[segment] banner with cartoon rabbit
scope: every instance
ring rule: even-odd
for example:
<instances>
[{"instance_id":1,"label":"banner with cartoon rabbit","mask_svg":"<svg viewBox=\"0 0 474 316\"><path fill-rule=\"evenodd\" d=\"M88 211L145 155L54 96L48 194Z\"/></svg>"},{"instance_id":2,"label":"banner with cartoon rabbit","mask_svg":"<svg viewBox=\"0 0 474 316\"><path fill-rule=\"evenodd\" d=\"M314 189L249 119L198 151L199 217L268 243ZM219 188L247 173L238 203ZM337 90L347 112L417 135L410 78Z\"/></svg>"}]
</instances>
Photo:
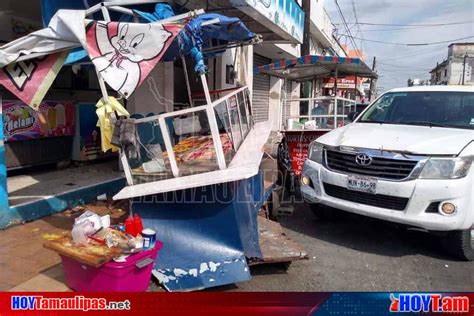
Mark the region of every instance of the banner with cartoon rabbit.
<instances>
[{"instance_id":1,"label":"banner with cartoon rabbit","mask_svg":"<svg viewBox=\"0 0 474 316\"><path fill-rule=\"evenodd\" d=\"M160 60L173 40L182 28L181 25L172 23L164 24L152 23L148 24L113 22L101 22L93 21L87 27L86 34L87 52L97 70L102 76L104 80L111 88L119 93L127 99L143 81Z\"/></svg>"}]
</instances>

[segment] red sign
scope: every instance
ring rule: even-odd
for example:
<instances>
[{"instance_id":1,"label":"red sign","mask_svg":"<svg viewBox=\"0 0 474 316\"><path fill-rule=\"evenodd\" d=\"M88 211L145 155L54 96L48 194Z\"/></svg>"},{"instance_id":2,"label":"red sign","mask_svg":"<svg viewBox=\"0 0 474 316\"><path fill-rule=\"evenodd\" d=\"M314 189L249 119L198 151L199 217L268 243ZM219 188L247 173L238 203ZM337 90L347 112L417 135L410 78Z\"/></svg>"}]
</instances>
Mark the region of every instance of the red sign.
<instances>
[{"instance_id":1,"label":"red sign","mask_svg":"<svg viewBox=\"0 0 474 316\"><path fill-rule=\"evenodd\" d=\"M337 79L337 84L338 88L343 89L354 89L354 86L356 81L356 77L354 76L348 76L346 77ZM324 88L333 88L334 86L335 81L336 81L334 77L324 79ZM366 79L359 77L357 77L357 84L359 89L361 87L360 86L363 82Z\"/></svg>"},{"instance_id":2,"label":"red sign","mask_svg":"<svg viewBox=\"0 0 474 316\"><path fill-rule=\"evenodd\" d=\"M324 131L302 131L300 132L286 132L286 139L288 146L289 154L291 158L292 162L292 167L295 175L300 176L302 172L304 162L308 157L308 151L309 145L312 141L316 139L327 132Z\"/></svg>"}]
</instances>

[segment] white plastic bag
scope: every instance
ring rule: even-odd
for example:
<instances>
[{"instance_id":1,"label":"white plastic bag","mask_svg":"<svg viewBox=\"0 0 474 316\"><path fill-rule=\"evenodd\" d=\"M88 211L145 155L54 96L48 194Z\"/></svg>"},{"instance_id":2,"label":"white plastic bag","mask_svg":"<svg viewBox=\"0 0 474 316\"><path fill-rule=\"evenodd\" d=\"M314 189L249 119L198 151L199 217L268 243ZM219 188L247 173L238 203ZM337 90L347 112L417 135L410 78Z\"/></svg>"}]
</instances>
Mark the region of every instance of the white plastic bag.
<instances>
[{"instance_id":1,"label":"white plastic bag","mask_svg":"<svg viewBox=\"0 0 474 316\"><path fill-rule=\"evenodd\" d=\"M85 211L82 215L75 219L75 223L74 224L71 233L73 240L76 245L83 245L89 242L88 236L93 234L102 227L101 221L101 217L93 212L89 211Z\"/></svg>"},{"instance_id":2,"label":"white plastic bag","mask_svg":"<svg viewBox=\"0 0 474 316\"><path fill-rule=\"evenodd\" d=\"M96 230L92 222L88 220L83 220L85 221L82 221L78 224L74 224L73 228L71 233L73 241L76 245L83 245L88 243L89 241L88 236L92 234L97 231Z\"/></svg>"},{"instance_id":3,"label":"white plastic bag","mask_svg":"<svg viewBox=\"0 0 474 316\"><path fill-rule=\"evenodd\" d=\"M76 225L82 222L83 221L87 220L93 223L93 227L96 230L100 229L102 227L101 223L101 219L99 215L93 212L89 211L85 211L84 213L75 219L75 221L74 225Z\"/></svg>"}]
</instances>

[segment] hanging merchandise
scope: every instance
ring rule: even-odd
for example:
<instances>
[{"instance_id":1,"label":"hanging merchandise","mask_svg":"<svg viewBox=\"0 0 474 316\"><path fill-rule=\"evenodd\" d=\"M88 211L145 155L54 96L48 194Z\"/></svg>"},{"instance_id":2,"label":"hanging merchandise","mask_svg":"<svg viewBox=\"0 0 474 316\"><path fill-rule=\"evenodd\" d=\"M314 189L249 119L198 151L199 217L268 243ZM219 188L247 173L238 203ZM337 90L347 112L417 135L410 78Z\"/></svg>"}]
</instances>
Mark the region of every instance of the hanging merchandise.
<instances>
[{"instance_id":1,"label":"hanging merchandise","mask_svg":"<svg viewBox=\"0 0 474 316\"><path fill-rule=\"evenodd\" d=\"M111 144L112 139L113 135L113 127L115 123L116 119L115 111L120 116L130 117L130 115L126 109L122 105L118 100L113 97L109 97L107 102L104 101L104 99L100 99L96 106L97 108L96 113L98 117L98 121L97 125L100 129L101 133L101 144L103 152L105 152L111 149L113 151L117 151L117 147Z\"/></svg>"}]
</instances>

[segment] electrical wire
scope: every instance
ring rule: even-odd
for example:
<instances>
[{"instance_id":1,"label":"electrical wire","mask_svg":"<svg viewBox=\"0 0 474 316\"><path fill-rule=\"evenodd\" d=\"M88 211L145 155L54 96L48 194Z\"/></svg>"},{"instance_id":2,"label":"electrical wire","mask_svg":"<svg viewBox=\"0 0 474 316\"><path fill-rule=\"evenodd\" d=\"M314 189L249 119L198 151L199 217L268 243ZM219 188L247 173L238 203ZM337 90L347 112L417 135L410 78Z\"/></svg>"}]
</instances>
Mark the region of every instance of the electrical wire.
<instances>
[{"instance_id":1,"label":"electrical wire","mask_svg":"<svg viewBox=\"0 0 474 316\"><path fill-rule=\"evenodd\" d=\"M381 65L389 67L393 67L398 69L400 68L405 69L418 70L423 71L427 71L432 70L427 68L422 68L414 67L403 65L391 64L382 62L378 62L379 65Z\"/></svg>"},{"instance_id":2,"label":"electrical wire","mask_svg":"<svg viewBox=\"0 0 474 316\"><path fill-rule=\"evenodd\" d=\"M431 54L438 54L441 52L437 51L438 47L440 49L446 47L444 46L446 45L443 44L436 46L430 46L429 48L425 48L414 51L408 54L398 56L389 58L380 58L378 55L378 59L384 61L388 61L402 59L409 57L420 56Z\"/></svg>"},{"instance_id":3,"label":"electrical wire","mask_svg":"<svg viewBox=\"0 0 474 316\"><path fill-rule=\"evenodd\" d=\"M348 35L344 35L348 37L349 37L350 42L352 43L353 47L355 50L357 55L361 58L363 57L360 54L359 50L349 27L346 21L345 17L339 4L337 0L334 0L340 16L344 24L344 26Z\"/></svg>"},{"instance_id":4,"label":"electrical wire","mask_svg":"<svg viewBox=\"0 0 474 316\"><path fill-rule=\"evenodd\" d=\"M454 22L448 23L444 23L424 24L392 24L376 23L362 22L350 23L353 24L365 25L374 26L391 26L400 27L404 26L429 27L447 26L452 25L473 24L474 20L469 20L471 21ZM340 25L343 23L333 23L336 25Z\"/></svg>"},{"instance_id":5,"label":"electrical wire","mask_svg":"<svg viewBox=\"0 0 474 316\"><path fill-rule=\"evenodd\" d=\"M461 38L453 39L442 41L433 42L421 43L409 43L391 42L375 40L368 39L364 39L344 34L341 34L341 36L349 37L354 39L358 39L367 42L383 44L397 45L404 46L424 46L440 44L445 43L450 43L467 39L474 38L474 36L470 36Z\"/></svg>"},{"instance_id":6,"label":"electrical wire","mask_svg":"<svg viewBox=\"0 0 474 316\"><path fill-rule=\"evenodd\" d=\"M431 27L423 26L414 26L412 27L408 26L406 27L394 28L376 29L365 29L364 32L387 32L404 31L408 31L416 29L427 29Z\"/></svg>"},{"instance_id":7,"label":"electrical wire","mask_svg":"<svg viewBox=\"0 0 474 316\"><path fill-rule=\"evenodd\" d=\"M353 13L357 28L361 38L363 38L363 35L361 27L358 20L357 9L356 10L355 0L351 0L351 2ZM362 49L362 50L366 50L364 48L363 41L360 41L360 45ZM357 36L357 33L356 34Z\"/></svg>"}]
</instances>

